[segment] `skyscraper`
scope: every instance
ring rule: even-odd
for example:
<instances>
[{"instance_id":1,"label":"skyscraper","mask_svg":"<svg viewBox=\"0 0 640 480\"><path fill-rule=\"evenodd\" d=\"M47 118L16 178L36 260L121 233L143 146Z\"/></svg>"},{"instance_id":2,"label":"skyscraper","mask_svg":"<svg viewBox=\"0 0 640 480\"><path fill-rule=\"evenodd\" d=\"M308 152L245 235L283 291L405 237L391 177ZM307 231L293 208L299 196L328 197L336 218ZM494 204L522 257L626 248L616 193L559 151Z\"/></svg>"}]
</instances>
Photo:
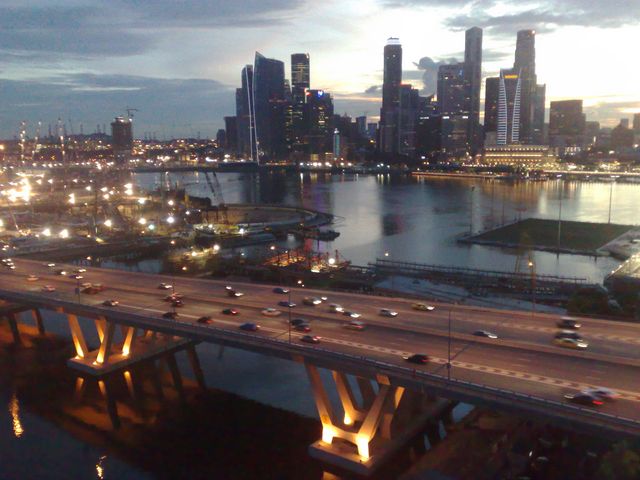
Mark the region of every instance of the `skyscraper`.
<instances>
[{"instance_id":1,"label":"skyscraper","mask_svg":"<svg viewBox=\"0 0 640 480\"><path fill-rule=\"evenodd\" d=\"M633 117L633 127L634 133L639 134L640 134L640 113L635 113Z\"/></svg>"},{"instance_id":2,"label":"skyscraper","mask_svg":"<svg viewBox=\"0 0 640 480\"><path fill-rule=\"evenodd\" d=\"M291 74L292 96L294 104L298 100L303 103L305 90L310 88L310 58L308 53L297 53L291 55Z\"/></svg>"},{"instance_id":3,"label":"skyscraper","mask_svg":"<svg viewBox=\"0 0 640 480\"><path fill-rule=\"evenodd\" d=\"M241 72L241 88L236 89L237 145L238 152L251 158L257 162L255 134L255 115L253 95L253 65L246 65Z\"/></svg>"},{"instance_id":4,"label":"skyscraper","mask_svg":"<svg viewBox=\"0 0 640 480\"><path fill-rule=\"evenodd\" d=\"M480 95L482 76L482 48L483 30L477 27L473 27L465 31L465 48L464 73L466 100L467 105L465 109L468 113L469 117L469 123L468 142L471 147L471 151L475 152L481 143L479 118L480 108Z\"/></svg>"},{"instance_id":5,"label":"skyscraper","mask_svg":"<svg viewBox=\"0 0 640 480\"><path fill-rule=\"evenodd\" d=\"M389 38L384 49L384 67L382 97L382 106L380 118L380 150L385 153L397 153L399 148L398 131L398 120L400 97L400 87L402 79L402 47L398 38Z\"/></svg>"},{"instance_id":6,"label":"skyscraper","mask_svg":"<svg viewBox=\"0 0 640 480\"><path fill-rule=\"evenodd\" d=\"M549 138L551 146L563 149L572 146L583 146L586 142L585 134L586 124L586 117L583 111L583 100L566 100L564 101L551 101L550 108Z\"/></svg>"},{"instance_id":7,"label":"skyscraper","mask_svg":"<svg viewBox=\"0 0 640 480\"><path fill-rule=\"evenodd\" d=\"M498 103L497 145L520 144L521 106L522 77L519 70L513 69L502 69L500 73L500 79Z\"/></svg>"},{"instance_id":8,"label":"skyscraper","mask_svg":"<svg viewBox=\"0 0 640 480\"><path fill-rule=\"evenodd\" d=\"M253 97L255 117L255 135L258 154L255 159L259 161L263 157L274 159L281 158L286 154L285 123L286 109L284 63L278 60L266 58L256 51L254 66L253 89Z\"/></svg>"},{"instance_id":9,"label":"skyscraper","mask_svg":"<svg viewBox=\"0 0 640 480\"><path fill-rule=\"evenodd\" d=\"M398 143L399 141L398 153L412 157L414 156L416 143L416 125L418 117L418 112L420 105L420 100L419 91L408 84L400 85L400 103L398 113Z\"/></svg>"},{"instance_id":10,"label":"skyscraper","mask_svg":"<svg viewBox=\"0 0 640 480\"><path fill-rule=\"evenodd\" d=\"M111 124L112 140L112 147L114 156L116 163L123 163L129 160L132 152L133 144L132 121L123 117L116 117Z\"/></svg>"},{"instance_id":11,"label":"skyscraper","mask_svg":"<svg viewBox=\"0 0 640 480\"><path fill-rule=\"evenodd\" d=\"M520 30L517 35L517 41L514 66L514 71L518 72L520 83L520 99L521 97L520 110L519 133L521 143L529 144L533 143L534 131L534 107L536 94L537 82L535 63L535 30Z\"/></svg>"},{"instance_id":12,"label":"skyscraper","mask_svg":"<svg viewBox=\"0 0 640 480\"><path fill-rule=\"evenodd\" d=\"M533 144L540 145L546 144L545 133L545 114L546 106L545 108L546 96L546 84L538 84L536 86L533 104L532 129L532 137L531 139Z\"/></svg>"},{"instance_id":13,"label":"skyscraper","mask_svg":"<svg viewBox=\"0 0 640 480\"><path fill-rule=\"evenodd\" d=\"M490 77L486 79L485 88L485 105L484 122L485 144L496 144L497 140L496 134L498 127L498 110L500 86L500 77Z\"/></svg>"},{"instance_id":14,"label":"skyscraper","mask_svg":"<svg viewBox=\"0 0 640 480\"><path fill-rule=\"evenodd\" d=\"M330 94L322 90L307 90L306 94L305 113L305 130L306 132L304 141L310 153L323 153L328 151L331 144L331 136L333 132L331 120L333 116L333 102Z\"/></svg>"},{"instance_id":15,"label":"skyscraper","mask_svg":"<svg viewBox=\"0 0 640 480\"><path fill-rule=\"evenodd\" d=\"M441 115L456 115L463 114L468 115L468 99L465 78L465 63L456 63L454 64L441 65L438 69L437 92L437 99Z\"/></svg>"},{"instance_id":16,"label":"skyscraper","mask_svg":"<svg viewBox=\"0 0 640 480\"><path fill-rule=\"evenodd\" d=\"M237 143L238 138L237 123L237 116L225 116L224 119L225 123L226 141L224 146L227 152L237 153L238 146Z\"/></svg>"}]
</instances>

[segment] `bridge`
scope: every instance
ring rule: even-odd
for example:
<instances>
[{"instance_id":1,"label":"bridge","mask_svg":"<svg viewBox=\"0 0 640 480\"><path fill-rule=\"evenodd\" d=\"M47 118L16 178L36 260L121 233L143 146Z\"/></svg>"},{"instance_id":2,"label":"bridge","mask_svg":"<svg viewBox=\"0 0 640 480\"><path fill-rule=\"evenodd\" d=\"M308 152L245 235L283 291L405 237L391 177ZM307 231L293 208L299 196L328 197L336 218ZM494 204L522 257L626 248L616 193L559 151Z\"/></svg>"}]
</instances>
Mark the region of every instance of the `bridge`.
<instances>
[{"instance_id":1,"label":"bridge","mask_svg":"<svg viewBox=\"0 0 640 480\"><path fill-rule=\"evenodd\" d=\"M30 310L41 332L45 330L42 311L58 312L47 316L68 322L76 352L68 366L97 377L125 371L131 364L179 349L187 349L197 378L202 376L193 345L197 342L211 342L297 361L306 369L322 426L322 438L309 448L312 456L366 475L423 429L434 416L445 415L452 402L466 402L519 413L558 425L618 437L636 437L640 432L640 348L640 324L593 319L581 319L583 336L590 344L586 351L574 351L550 345L559 316L534 312L508 311L435 303L433 311L414 311L411 300L298 288L292 288L289 295L275 294L270 286L233 282L233 287L245 295L233 299L226 294L226 282L110 270L88 267L81 281L58 274L41 261L15 260L16 270L0 267L0 299L7 301L0 314L8 318L17 341L19 337L18 323L26 318L19 311ZM618 391L620 398L597 409L567 403L562 395L597 385ZM359 313L367 328L358 332L344 328L350 318L330 311L326 303L337 303ZM171 308L163 299L171 290L157 289L161 281L171 285L185 297L176 319L162 317ZM300 342L302 333L290 330L289 318L304 318L321 339L317 345ZM285 299L299 305L275 317L263 316L260 311ZM77 291L80 282L102 283L106 290L91 296ZM408 363L403 357L415 353L427 353L431 359L425 366ZM327 295L328 300L319 306L303 305L303 297ZM258 332L244 332L237 327L248 320L262 326ZM497 333L498 340L474 336L472 332L482 329ZM92 327L99 346L92 351L87 340L88 329ZM399 312L395 319L378 315L382 307ZM336 390L339 403L333 404L327 389L329 385ZM237 308L238 316L222 315L224 308ZM107 299L118 300L119 305L111 308L102 304ZM213 317L210 324L198 323L199 318L206 315ZM321 374L322 369L330 371L330 383ZM56 291L43 291L43 285L51 285Z\"/></svg>"}]
</instances>

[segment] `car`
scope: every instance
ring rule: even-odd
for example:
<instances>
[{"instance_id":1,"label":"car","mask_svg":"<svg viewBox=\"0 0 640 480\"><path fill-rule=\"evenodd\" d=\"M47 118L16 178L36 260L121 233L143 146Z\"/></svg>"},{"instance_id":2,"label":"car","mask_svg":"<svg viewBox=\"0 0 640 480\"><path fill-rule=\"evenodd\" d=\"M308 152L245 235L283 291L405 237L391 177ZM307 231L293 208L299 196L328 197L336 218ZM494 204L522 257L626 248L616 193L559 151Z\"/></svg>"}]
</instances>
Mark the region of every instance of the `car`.
<instances>
[{"instance_id":1,"label":"car","mask_svg":"<svg viewBox=\"0 0 640 480\"><path fill-rule=\"evenodd\" d=\"M249 323L244 323L239 326L240 329L244 331L249 331L254 332L259 330L260 326L254 323L247 322Z\"/></svg>"},{"instance_id":2,"label":"car","mask_svg":"<svg viewBox=\"0 0 640 480\"><path fill-rule=\"evenodd\" d=\"M357 320L354 320L344 325L345 328L359 331L364 330L365 326L366 325L362 322Z\"/></svg>"},{"instance_id":3,"label":"car","mask_svg":"<svg viewBox=\"0 0 640 480\"><path fill-rule=\"evenodd\" d=\"M382 309L379 311L379 315L386 317L395 317L399 314L397 312L389 309Z\"/></svg>"},{"instance_id":4,"label":"car","mask_svg":"<svg viewBox=\"0 0 640 480\"><path fill-rule=\"evenodd\" d=\"M174 287L170 284L168 284L163 282L159 284L157 288L159 289L166 290L172 289Z\"/></svg>"},{"instance_id":5,"label":"car","mask_svg":"<svg viewBox=\"0 0 640 480\"><path fill-rule=\"evenodd\" d=\"M104 286L103 285L99 283L96 283L91 286L99 292L102 292L104 290Z\"/></svg>"},{"instance_id":6,"label":"car","mask_svg":"<svg viewBox=\"0 0 640 480\"><path fill-rule=\"evenodd\" d=\"M577 329L581 328L582 325L576 320L572 318L568 317L562 317L560 321L559 320L556 324L558 328L567 329Z\"/></svg>"},{"instance_id":7,"label":"car","mask_svg":"<svg viewBox=\"0 0 640 480\"><path fill-rule=\"evenodd\" d=\"M473 335L476 336L484 337L492 339L497 339L498 337L497 335L491 332L484 330L477 330L473 332Z\"/></svg>"},{"instance_id":8,"label":"car","mask_svg":"<svg viewBox=\"0 0 640 480\"><path fill-rule=\"evenodd\" d=\"M37 281L40 279L35 275L30 275L27 277L27 281L32 281L30 282Z\"/></svg>"},{"instance_id":9,"label":"car","mask_svg":"<svg viewBox=\"0 0 640 480\"><path fill-rule=\"evenodd\" d=\"M420 364L424 364L428 363L429 359L429 357L425 354L413 354L409 356L403 356L403 359L408 362L413 363Z\"/></svg>"},{"instance_id":10,"label":"car","mask_svg":"<svg viewBox=\"0 0 640 480\"><path fill-rule=\"evenodd\" d=\"M262 315L270 317L273 317L281 315L282 312L279 310L272 308L266 308L261 311L261 313Z\"/></svg>"},{"instance_id":11,"label":"car","mask_svg":"<svg viewBox=\"0 0 640 480\"><path fill-rule=\"evenodd\" d=\"M73 271L76 273L85 273L86 271L86 269L84 268L78 268Z\"/></svg>"},{"instance_id":12,"label":"car","mask_svg":"<svg viewBox=\"0 0 640 480\"><path fill-rule=\"evenodd\" d=\"M183 301L180 299L175 298L172 302L171 302L173 307L183 307L184 305Z\"/></svg>"},{"instance_id":13,"label":"car","mask_svg":"<svg viewBox=\"0 0 640 480\"><path fill-rule=\"evenodd\" d=\"M293 327L295 331L306 332L310 332L311 330L310 324L302 323L294 326Z\"/></svg>"},{"instance_id":14,"label":"car","mask_svg":"<svg viewBox=\"0 0 640 480\"><path fill-rule=\"evenodd\" d=\"M612 390L605 387L592 387L594 388L589 388L581 392L582 393L592 395L597 397L602 400L609 401L615 400L615 399L619 398L619 394Z\"/></svg>"},{"instance_id":15,"label":"car","mask_svg":"<svg viewBox=\"0 0 640 480\"><path fill-rule=\"evenodd\" d=\"M99 293L99 290L93 286L89 286L82 289L82 293L89 294L91 295Z\"/></svg>"},{"instance_id":16,"label":"car","mask_svg":"<svg viewBox=\"0 0 640 480\"><path fill-rule=\"evenodd\" d=\"M328 297L324 296L319 297L320 299L321 300L325 302L328 300Z\"/></svg>"},{"instance_id":17,"label":"car","mask_svg":"<svg viewBox=\"0 0 640 480\"><path fill-rule=\"evenodd\" d=\"M54 272L58 275L64 276L67 275L67 271L63 269L59 269Z\"/></svg>"},{"instance_id":18,"label":"car","mask_svg":"<svg viewBox=\"0 0 640 480\"><path fill-rule=\"evenodd\" d=\"M239 314L238 310L232 308L229 308L222 310L222 313L226 315L237 315Z\"/></svg>"},{"instance_id":19,"label":"car","mask_svg":"<svg viewBox=\"0 0 640 480\"><path fill-rule=\"evenodd\" d=\"M174 311L167 311L169 312L165 312L162 316L164 318L172 319L176 319L178 317L178 313Z\"/></svg>"},{"instance_id":20,"label":"car","mask_svg":"<svg viewBox=\"0 0 640 480\"><path fill-rule=\"evenodd\" d=\"M81 288L88 288L94 286L89 282L85 282L80 285Z\"/></svg>"},{"instance_id":21,"label":"car","mask_svg":"<svg viewBox=\"0 0 640 480\"><path fill-rule=\"evenodd\" d=\"M576 340L581 340L583 339L581 335L578 332L570 330L563 330L558 332L557 332L554 337L555 338L568 338Z\"/></svg>"},{"instance_id":22,"label":"car","mask_svg":"<svg viewBox=\"0 0 640 480\"><path fill-rule=\"evenodd\" d=\"M213 320L211 316L202 316L197 319L198 324L199 323L204 324L210 324L214 321Z\"/></svg>"},{"instance_id":23,"label":"car","mask_svg":"<svg viewBox=\"0 0 640 480\"><path fill-rule=\"evenodd\" d=\"M338 304L330 304L329 306L329 310L332 312L337 312L339 313L344 311L342 310L344 310L342 306Z\"/></svg>"},{"instance_id":24,"label":"car","mask_svg":"<svg viewBox=\"0 0 640 480\"><path fill-rule=\"evenodd\" d=\"M119 302L115 300L105 300L103 303L104 306L114 307L119 305Z\"/></svg>"},{"instance_id":25,"label":"car","mask_svg":"<svg viewBox=\"0 0 640 480\"><path fill-rule=\"evenodd\" d=\"M231 289L227 289L227 295L230 297L238 298L239 297L244 296L244 293L236 291L237 290Z\"/></svg>"},{"instance_id":26,"label":"car","mask_svg":"<svg viewBox=\"0 0 640 480\"><path fill-rule=\"evenodd\" d=\"M53 286L49 285L46 285L42 287L41 291L44 292L55 292L56 290L57 289Z\"/></svg>"},{"instance_id":27,"label":"car","mask_svg":"<svg viewBox=\"0 0 640 480\"><path fill-rule=\"evenodd\" d=\"M411 307L415 310L424 311L431 311L435 310L435 307L433 306L422 303L413 303Z\"/></svg>"},{"instance_id":28,"label":"car","mask_svg":"<svg viewBox=\"0 0 640 480\"><path fill-rule=\"evenodd\" d=\"M320 343L320 337L311 335L304 335L300 337L300 340L303 342L309 343L316 344Z\"/></svg>"},{"instance_id":29,"label":"car","mask_svg":"<svg viewBox=\"0 0 640 480\"><path fill-rule=\"evenodd\" d=\"M289 289L281 287L276 287L273 289L273 293L280 294L287 294L291 291Z\"/></svg>"},{"instance_id":30,"label":"car","mask_svg":"<svg viewBox=\"0 0 640 480\"><path fill-rule=\"evenodd\" d=\"M184 295L178 293L174 293L172 294L167 296L162 299L166 302L172 302L176 300L182 300L184 297Z\"/></svg>"},{"instance_id":31,"label":"car","mask_svg":"<svg viewBox=\"0 0 640 480\"><path fill-rule=\"evenodd\" d=\"M84 278L82 275L74 273L73 273L69 275L68 274L68 278L73 279L80 280Z\"/></svg>"},{"instance_id":32,"label":"car","mask_svg":"<svg viewBox=\"0 0 640 480\"><path fill-rule=\"evenodd\" d=\"M290 324L293 326L301 325L302 324L306 324L307 322L306 320L299 318L295 318L290 321Z\"/></svg>"},{"instance_id":33,"label":"car","mask_svg":"<svg viewBox=\"0 0 640 480\"><path fill-rule=\"evenodd\" d=\"M296 307L296 304L291 302L285 301L279 301L278 304L279 306L287 308L292 308Z\"/></svg>"},{"instance_id":34,"label":"car","mask_svg":"<svg viewBox=\"0 0 640 480\"><path fill-rule=\"evenodd\" d=\"M351 318L359 318L361 315L358 313L351 311L343 311L342 314Z\"/></svg>"},{"instance_id":35,"label":"car","mask_svg":"<svg viewBox=\"0 0 640 480\"><path fill-rule=\"evenodd\" d=\"M16 268L17 267L13 264L6 264L7 268L11 270L15 270Z\"/></svg>"},{"instance_id":36,"label":"car","mask_svg":"<svg viewBox=\"0 0 640 480\"><path fill-rule=\"evenodd\" d=\"M310 306L314 306L318 305L322 303L322 301L320 298L314 297L305 297L303 300L303 304L306 305Z\"/></svg>"},{"instance_id":37,"label":"car","mask_svg":"<svg viewBox=\"0 0 640 480\"><path fill-rule=\"evenodd\" d=\"M49 268L53 268L57 265L54 263L46 263L45 265Z\"/></svg>"},{"instance_id":38,"label":"car","mask_svg":"<svg viewBox=\"0 0 640 480\"><path fill-rule=\"evenodd\" d=\"M569 400L570 402L575 403L582 405L593 406L599 406L603 405L603 401L596 396L588 393L580 392L581 393L569 394L564 395L565 399Z\"/></svg>"},{"instance_id":39,"label":"car","mask_svg":"<svg viewBox=\"0 0 640 480\"><path fill-rule=\"evenodd\" d=\"M554 338L553 343L556 345L567 348L580 349L585 349L588 347L588 343L583 340L578 340L570 338Z\"/></svg>"}]
</instances>

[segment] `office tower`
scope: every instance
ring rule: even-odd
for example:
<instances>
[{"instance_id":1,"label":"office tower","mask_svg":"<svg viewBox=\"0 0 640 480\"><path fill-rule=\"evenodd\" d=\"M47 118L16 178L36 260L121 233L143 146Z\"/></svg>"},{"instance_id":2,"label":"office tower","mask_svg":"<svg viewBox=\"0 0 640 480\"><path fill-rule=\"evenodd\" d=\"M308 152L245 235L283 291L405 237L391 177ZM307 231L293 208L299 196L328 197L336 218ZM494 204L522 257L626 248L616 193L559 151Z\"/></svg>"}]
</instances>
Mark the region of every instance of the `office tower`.
<instances>
[{"instance_id":1,"label":"office tower","mask_svg":"<svg viewBox=\"0 0 640 480\"><path fill-rule=\"evenodd\" d=\"M216 135L216 142L219 148L224 148L226 144L226 140L227 138L225 129L218 129Z\"/></svg>"},{"instance_id":2,"label":"office tower","mask_svg":"<svg viewBox=\"0 0 640 480\"><path fill-rule=\"evenodd\" d=\"M256 158L259 162L262 158L271 159L281 159L286 153L287 147L285 137L285 122L286 110L284 65L282 61L267 58L256 51L254 66L253 85L253 93L255 120L255 133L257 154Z\"/></svg>"},{"instance_id":3,"label":"office tower","mask_svg":"<svg viewBox=\"0 0 640 480\"><path fill-rule=\"evenodd\" d=\"M237 139L238 141L237 116L224 116L226 136L226 142L224 146L227 152L237 153L238 149Z\"/></svg>"},{"instance_id":4,"label":"office tower","mask_svg":"<svg viewBox=\"0 0 640 480\"><path fill-rule=\"evenodd\" d=\"M378 129L378 125L375 123L368 123L367 126L367 134L368 138L372 140L376 140L377 136Z\"/></svg>"},{"instance_id":5,"label":"office tower","mask_svg":"<svg viewBox=\"0 0 640 480\"><path fill-rule=\"evenodd\" d=\"M640 134L640 113L635 113L633 117L633 129L634 133L639 134Z\"/></svg>"},{"instance_id":6,"label":"office tower","mask_svg":"<svg viewBox=\"0 0 640 480\"><path fill-rule=\"evenodd\" d=\"M340 132L337 128L334 130L333 137L333 157L334 161L339 160L341 156L341 137Z\"/></svg>"},{"instance_id":7,"label":"office tower","mask_svg":"<svg viewBox=\"0 0 640 480\"><path fill-rule=\"evenodd\" d=\"M533 121L534 113L534 107L537 85L537 80L535 66L535 30L520 30L517 35L517 41L514 66L514 71L518 72L520 83L520 104L519 137L521 143L529 144L533 143L534 131Z\"/></svg>"},{"instance_id":8,"label":"office tower","mask_svg":"<svg viewBox=\"0 0 640 480\"><path fill-rule=\"evenodd\" d=\"M479 112L480 114L480 95L482 76L482 48L483 30L477 27L473 27L465 31L465 47L464 72L466 103L465 109L468 113L469 117L469 129L467 142L471 147L471 151L475 153L481 142Z\"/></svg>"},{"instance_id":9,"label":"office tower","mask_svg":"<svg viewBox=\"0 0 640 480\"><path fill-rule=\"evenodd\" d=\"M628 118L624 118L620 119L620 124L623 128L627 129L630 127L630 123Z\"/></svg>"},{"instance_id":10,"label":"office tower","mask_svg":"<svg viewBox=\"0 0 640 480\"><path fill-rule=\"evenodd\" d=\"M500 80L498 102L497 145L504 145L520 143L520 125L521 93L522 85L520 71L515 69L502 69L500 73Z\"/></svg>"},{"instance_id":11,"label":"office tower","mask_svg":"<svg viewBox=\"0 0 640 480\"><path fill-rule=\"evenodd\" d=\"M485 85L485 101L484 122L485 144L495 145L497 141L498 115L498 111L500 84L500 77L487 77Z\"/></svg>"},{"instance_id":12,"label":"office tower","mask_svg":"<svg viewBox=\"0 0 640 480\"><path fill-rule=\"evenodd\" d=\"M612 149L619 151L623 151L632 148L634 143L634 132L629 127L629 119L621 119L619 125L614 128L611 132L611 139L610 144Z\"/></svg>"},{"instance_id":13,"label":"office tower","mask_svg":"<svg viewBox=\"0 0 640 480\"><path fill-rule=\"evenodd\" d=\"M362 138L366 138L367 136L367 117L365 116L359 116L357 117L356 118L356 123L358 135Z\"/></svg>"},{"instance_id":14,"label":"office tower","mask_svg":"<svg viewBox=\"0 0 640 480\"><path fill-rule=\"evenodd\" d=\"M237 147L240 154L248 156L252 160L257 161L255 133L255 123L253 93L253 65L246 65L241 72L241 88L236 89L236 106L237 128Z\"/></svg>"},{"instance_id":15,"label":"office tower","mask_svg":"<svg viewBox=\"0 0 640 480\"><path fill-rule=\"evenodd\" d=\"M585 145L586 116L583 112L583 100L566 100L564 101L551 101L550 108L549 136L550 146L562 149L574 146L581 147Z\"/></svg>"},{"instance_id":16,"label":"office tower","mask_svg":"<svg viewBox=\"0 0 640 480\"><path fill-rule=\"evenodd\" d=\"M305 128L306 132L304 141L307 146L309 153L322 153L330 151L332 129L333 105L331 95L321 90L307 90L306 94L305 113Z\"/></svg>"},{"instance_id":17,"label":"office tower","mask_svg":"<svg viewBox=\"0 0 640 480\"><path fill-rule=\"evenodd\" d=\"M304 103L305 95L305 90L310 88L310 58L308 53L291 54L291 75L292 97L294 103L299 101Z\"/></svg>"},{"instance_id":18,"label":"office tower","mask_svg":"<svg viewBox=\"0 0 640 480\"><path fill-rule=\"evenodd\" d=\"M587 121L585 127L586 145L588 146L595 145L597 141L598 137L600 133L600 123L596 121Z\"/></svg>"},{"instance_id":19,"label":"office tower","mask_svg":"<svg viewBox=\"0 0 640 480\"><path fill-rule=\"evenodd\" d=\"M437 89L437 99L441 115L453 115L464 114L468 115L467 106L467 99L466 84L464 75L465 67L465 63L454 63L456 64L442 65L438 68Z\"/></svg>"},{"instance_id":20,"label":"office tower","mask_svg":"<svg viewBox=\"0 0 640 480\"><path fill-rule=\"evenodd\" d=\"M545 108L546 96L546 84L537 84L533 101L532 132L532 136L531 140L533 144L540 145L546 144L545 133L545 114L546 106Z\"/></svg>"},{"instance_id":21,"label":"office tower","mask_svg":"<svg viewBox=\"0 0 640 480\"><path fill-rule=\"evenodd\" d=\"M398 153L398 114L400 98L400 87L402 79L402 47L398 38L389 38L384 49L384 67L382 97L382 105L380 119L380 150L384 153Z\"/></svg>"},{"instance_id":22,"label":"office tower","mask_svg":"<svg viewBox=\"0 0 640 480\"><path fill-rule=\"evenodd\" d=\"M116 163L124 163L130 159L132 152L133 144L132 121L123 117L116 117L111 124L112 146L113 153Z\"/></svg>"},{"instance_id":23,"label":"office tower","mask_svg":"<svg viewBox=\"0 0 640 480\"><path fill-rule=\"evenodd\" d=\"M398 138L399 144L398 153L405 156L413 157L415 152L416 132L416 125L420 104L420 100L419 91L406 84L400 86L400 100L398 114Z\"/></svg>"}]
</instances>

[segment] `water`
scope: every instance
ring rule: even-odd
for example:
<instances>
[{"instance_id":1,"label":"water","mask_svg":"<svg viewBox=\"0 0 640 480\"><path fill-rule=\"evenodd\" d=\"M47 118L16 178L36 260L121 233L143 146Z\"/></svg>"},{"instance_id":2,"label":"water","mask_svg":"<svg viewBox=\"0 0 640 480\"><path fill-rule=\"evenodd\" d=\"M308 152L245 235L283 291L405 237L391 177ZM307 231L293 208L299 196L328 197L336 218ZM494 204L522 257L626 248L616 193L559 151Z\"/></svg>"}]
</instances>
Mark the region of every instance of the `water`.
<instances>
[{"instance_id":1,"label":"water","mask_svg":"<svg viewBox=\"0 0 640 480\"><path fill-rule=\"evenodd\" d=\"M224 174L218 175L226 203L244 202L283 203L330 212L338 217L334 228L342 234L333 242L320 242L316 247L324 252L337 250L353 263L363 265L387 254L390 259L473 267L512 270L516 259L516 252L496 248L458 244L455 238L471 229L475 231L524 217L557 218L562 201L562 219L606 222L609 214L609 198L612 193L612 222L634 224L636 207L640 202L640 186L621 184L561 182L514 183L459 179L441 179L425 180L405 177L308 174ZM0 478L100 478L100 470L110 472L105 478L146 479L148 475L79 439L23 408L10 385L0 384L0 398L5 412L0 423ZM317 415L304 369L300 364L226 348L221 358L218 345L200 344L198 350L208 385L309 417ZM542 273L584 277L597 282L619 263L613 259L535 252L537 272ZM210 195L204 175L192 174L168 175L167 182L184 184L191 195ZM141 187L152 188L161 182L162 176L153 174L136 175L136 181ZM162 263L157 260L143 260L133 268L157 272ZM46 320L49 331L68 335L65 323L52 323L52 317ZM180 357L181 372L189 372L186 358ZM456 413L457 418L466 411L463 405ZM16 404L20 428L16 430Z\"/></svg>"},{"instance_id":2,"label":"water","mask_svg":"<svg viewBox=\"0 0 640 480\"><path fill-rule=\"evenodd\" d=\"M518 252L493 247L459 244L455 239L471 229L475 232L507 222L529 217L557 219L560 212L563 220L607 222L609 217L609 199L612 199L611 222L623 224L636 224L636 210L640 200L640 186L632 184L554 181L544 182L513 182L472 179L436 178L426 179L400 176L376 175L286 174L282 173L246 174L223 173L218 175L226 203L245 202L282 203L325 211L338 216L335 228L341 234L334 242L320 242L314 247L323 251L337 251L355 264L364 265L386 255L388 259L513 271ZM558 255L548 252L534 252L537 273L582 277L598 283L620 263L612 258L596 258L580 255ZM161 174L140 174L136 176L136 183L144 188L153 188L163 183L184 186L191 195L212 197L203 174L195 173L167 174L163 181Z\"/></svg>"}]
</instances>

